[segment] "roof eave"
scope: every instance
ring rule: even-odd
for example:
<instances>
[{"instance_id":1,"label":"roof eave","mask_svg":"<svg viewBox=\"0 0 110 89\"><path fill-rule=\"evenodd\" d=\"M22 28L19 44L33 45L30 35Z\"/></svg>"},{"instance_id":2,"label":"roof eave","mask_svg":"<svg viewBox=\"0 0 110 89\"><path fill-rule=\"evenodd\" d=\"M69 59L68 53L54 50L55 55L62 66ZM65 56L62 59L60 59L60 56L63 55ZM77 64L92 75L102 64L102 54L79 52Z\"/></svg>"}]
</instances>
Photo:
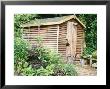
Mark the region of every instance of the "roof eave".
<instances>
[{"instance_id":1,"label":"roof eave","mask_svg":"<svg viewBox=\"0 0 110 89\"><path fill-rule=\"evenodd\" d=\"M75 16L75 19L85 28L87 27Z\"/></svg>"},{"instance_id":2,"label":"roof eave","mask_svg":"<svg viewBox=\"0 0 110 89\"><path fill-rule=\"evenodd\" d=\"M21 27L24 27L22 28L27 27L37 26L50 25L54 25L61 24L69 20L74 18L75 19L85 28L87 27L74 15L72 15L60 21L56 22L51 22L43 23L40 25L35 24L31 25L21 25Z\"/></svg>"}]
</instances>

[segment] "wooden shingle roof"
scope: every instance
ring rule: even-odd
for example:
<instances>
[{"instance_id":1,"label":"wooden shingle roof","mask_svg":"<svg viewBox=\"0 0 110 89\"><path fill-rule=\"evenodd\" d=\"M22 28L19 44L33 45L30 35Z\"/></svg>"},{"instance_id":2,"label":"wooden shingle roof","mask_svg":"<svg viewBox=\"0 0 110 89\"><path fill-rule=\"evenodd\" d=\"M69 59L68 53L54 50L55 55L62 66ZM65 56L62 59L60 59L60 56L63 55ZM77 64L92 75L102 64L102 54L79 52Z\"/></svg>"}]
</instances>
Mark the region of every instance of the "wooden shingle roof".
<instances>
[{"instance_id":1,"label":"wooden shingle roof","mask_svg":"<svg viewBox=\"0 0 110 89\"><path fill-rule=\"evenodd\" d=\"M36 19L29 22L25 24L21 25L21 27L27 27L36 26L49 25L60 24L74 18L75 19L85 28L85 25L74 15L70 15L68 16L56 17L52 18L40 19Z\"/></svg>"}]
</instances>

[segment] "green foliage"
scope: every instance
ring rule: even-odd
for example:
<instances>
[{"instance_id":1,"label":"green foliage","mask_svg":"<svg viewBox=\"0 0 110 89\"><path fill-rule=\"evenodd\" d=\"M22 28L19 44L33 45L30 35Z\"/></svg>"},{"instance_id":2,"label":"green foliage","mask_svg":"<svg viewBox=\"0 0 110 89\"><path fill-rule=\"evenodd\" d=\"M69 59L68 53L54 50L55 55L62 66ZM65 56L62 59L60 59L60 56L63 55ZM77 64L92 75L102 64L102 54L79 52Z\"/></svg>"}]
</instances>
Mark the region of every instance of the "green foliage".
<instances>
[{"instance_id":1,"label":"green foliage","mask_svg":"<svg viewBox=\"0 0 110 89\"><path fill-rule=\"evenodd\" d=\"M24 76L32 76L36 75L36 70L31 67L33 66L29 65L29 67L26 67L22 69L22 71L21 75Z\"/></svg>"},{"instance_id":2,"label":"green foliage","mask_svg":"<svg viewBox=\"0 0 110 89\"><path fill-rule=\"evenodd\" d=\"M97 51L95 51L92 53L92 57L95 59L97 59Z\"/></svg>"},{"instance_id":3,"label":"green foliage","mask_svg":"<svg viewBox=\"0 0 110 89\"><path fill-rule=\"evenodd\" d=\"M41 45L43 39L44 38L40 36L36 36L36 40L39 45Z\"/></svg>"},{"instance_id":4,"label":"green foliage","mask_svg":"<svg viewBox=\"0 0 110 89\"><path fill-rule=\"evenodd\" d=\"M38 41L40 42L36 42L39 43L36 45L39 45L35 50L40 61L41 60L47 62L50 64L53 63L51 64L56 64L62 62L59 60L62 60L61 56L54 50L49 49L49 48L42 45L41 46L42 43L40 41L42 40ZM40 45L38 44L40 43ZM38 37L38 39L39 39L39 38Z\"/></svg>"},{"instance_id":5,"label":"green foliage","mask_svg":"<svg viewBox=\"0 0 110 89\"><path fill-rule=\"evenodd\" d=\"M73 76L74 74L74 76L78 75L75 69L74 70L74 65L72 64L65 64L63 68L64 70L66 75Z\"/></svg>"},{"instance_id":6,"label":"green foliage","mask_svg":"<svg viewBox=\"0 0 110 89\"><path fill-rule=\"evenodd\" d=\"M20 38L16 37L14 40L14 55L15 59L14 57L15 60L21 60L19 59L23 60L26 60L28 55L28 49L29 45L28 42L27 42L24 40Z\"/></svg>"},{"instance_id":7,"label":"green foliage","mask_svg":"<svg viewBox=\"0 0 110 89\"><path fill-rule=\"evenodd\" d=\"M77 16L79 17L82 22L86 25L85 32L85 36L86 48L84 50L84 54L88 54L91 55L93 51L97 50L97 15L95 14L78 14Z\"/></svg>"},{"instance_id":8,"label":"green foliage","mask_svg":"<svg viewBox=\"0 0 110 89\"><path fill-rule=\"evenodd\" d=\"M14 33L15 37L21 37L22 35L22 29L21 31L22 28L20 26L25 23L29 22L31 20L35 20L33 19L40 17L36 14L15 14L14 17L14 29L15 35Z\"/></svg>"},{"instance_id":9,"label":"green foliage","mask_svg":"<svg viewBox=\"0 0 110 89\"><path fill-rule=\"evenodd\" d=\"M52 50L48 48L43 46L44 45L40 45L38 44L42 44L41 40L39 40L40 38L38 37L37 39L38 43L37 41L38 46L37 47L33 49L30 49L31 47L30 46L26 41L20 38L15 38L14 51L14 63L15 71L18 75L25 76L53 76L51 75L58 76L64 76L68 75L72 76L76 75L76 73L74 67L75 66L65 64L62 60L63 60L59 54L54 50ZM35 60L40 64L40 67L33 67L33 65L39 66L39 65L35 65L38 63L32 64L34 65L30 64L29 60ZM29 51L29 48L30 50L31 50L33 55L30 56L34 56L34 57L29 59L28 55L29 56L30 55Z\"/></svg>"},{"instance_id":10,"label":"green foliage","mask_svg":"<svg viewBox=\"0 0 110 89\"><path fill-rule=\"evenodd\" d=\"M90 47L86 47L83 51L83 52L81 57L85 59L90 59L91 55L94 50L91 48Z\"/></svg>"},{"instance_id":11,"label":"green foliage","mask_svg":"<svg viewBox=\"0 0 110 89\"><path fill-rule=\"evenodd\" d=\"M52 75L57 76L77 76L78 75L76 69L75 71L75 66L72 64L60 63L62 64L59 64L55 65L54 70L54 74Z\"/></svg>"},{"instance_id":12,"label":"green foliage","mask_svg":"<svg viewBox=\"0 0 110 89\"><path fill-rule=\"evenodd\" d=\"M68 65L63 62L63 60L59 54L54 50L48 49L50 48L45 47L42 45L40 45L40 46L35 49L35 50L37 53L37 55L39 59L40 60L46 63L47 63L46 67L42 66L38 69L37 70L36 75L43 76L55 75L59 75L58 73L60 73L60 75L68 75L72 76L70 75L77 75L76 70L75 72L74 66L71 66L74 64ZM40 43L42 42L38 42L36 43ZM39 37L38 38L39 40Z\"/></svg>"},{"instance_id":13,"label":"green foliage","mask_svg":"<svg viewBox=\"0 0 110 89\"><path fill-rule=\"evenodd\" d=\"M16 37L14 40L14 64L15 70L18 74L22 72L23 68L27 67L28 65L28 63L26 62L28 55L28 50L29 46L28 42L27 42L24 40L20 38Z\"/></svg>"},{"instance_id":14,"label":"green foliage","mask_svg":"<svg viewBox=\"0 0 110 89\"><path fill-rule=\"evenodd\" d=\"M54 73L53 71L54 67L54 64L50 64L52 65L49 65L45 68L44 69L41 65L41 68L37 69L37 76L48 76Z\"/></svg>"}]
</instances>

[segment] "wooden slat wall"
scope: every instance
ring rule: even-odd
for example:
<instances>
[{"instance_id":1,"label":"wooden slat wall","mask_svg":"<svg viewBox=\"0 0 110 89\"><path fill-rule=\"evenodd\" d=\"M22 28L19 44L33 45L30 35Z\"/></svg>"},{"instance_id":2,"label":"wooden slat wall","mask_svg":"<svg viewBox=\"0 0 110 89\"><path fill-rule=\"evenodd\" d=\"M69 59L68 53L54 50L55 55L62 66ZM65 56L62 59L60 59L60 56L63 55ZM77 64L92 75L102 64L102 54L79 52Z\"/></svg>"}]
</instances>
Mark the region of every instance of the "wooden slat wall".
<instances>
[{"instance_id":1,"label":"wooden slat wall","mask_svg":"<svg viewBox=\"0 0 110 89\"><path fill-rule=\"evenodd\" d=\"M48 26L48 31L47 29L46 36L44 38L44 45L45 45L51 49L57 50L57 32L58 26L56 25L51 25L53 26Z\"/></svg>"},{"instance_id":2,"label":"wooden slat wall","mask_svg":"<svg viewBox=\"0 0 110 89\"><path fill-rule=\"evenodd\" d=\"M58 51L65 59L66 57L66 46L65 41L67 33L67 22L64 23L59 26L59 32L58 45Z\"/></svg>"},{"instance_id":3,"label":"wooden slat wall","mask_svg":"<svg viewBox=\"0 0 110 89\"><path fill-rule=\"evenodd\" d=\"M39 36L45 37L46 34L45 34L47 31L47 27L41 27L39 32L38 27L33 27L35 28L30 28L24 29L23 34L23 38L29 41L31 45L36 45L37 44L36 41L36 37Z\"/></svg>"},{"instance_id":4,"label":"wooden slat wall","mask_svg":"<svg viewBox=\"0 0 110 89\"><path fill-rule=\"evenodd\" d=\"M24 28L23 34L23 38L27 40L32 44L30 45L36 45L37 44L36 39L37 36L42 36L43 38L43 42L44 46L46 46L50 48L51 49L52 49L56 50L57 48L57 32L58 26L56 25L52 25L54 26L42 26L44 27L41 26L39 31L38 28L38 27L31 28L25 29Z\"/></svg>"},{"instance_id":5,"label":"wooden slat wall","mask_svg":"<svg viewBox=\"0 0 110 89\"><path fill-rule=\"evenodd\" d=\"M82 26L78 24L77 27L77 39L76 52L79 56L81 55L83 51L84 39L84 29L81 27Z\"/></svg>"}]
</instances>

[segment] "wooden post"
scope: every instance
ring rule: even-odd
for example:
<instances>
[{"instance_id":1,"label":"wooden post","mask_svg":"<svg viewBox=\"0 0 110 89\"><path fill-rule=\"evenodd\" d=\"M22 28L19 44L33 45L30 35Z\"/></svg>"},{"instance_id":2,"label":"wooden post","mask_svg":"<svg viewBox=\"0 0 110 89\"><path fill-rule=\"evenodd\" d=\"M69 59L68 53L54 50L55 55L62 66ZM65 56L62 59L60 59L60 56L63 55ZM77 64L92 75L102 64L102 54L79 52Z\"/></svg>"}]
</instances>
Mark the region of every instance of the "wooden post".
<instances>
[{"instance_id":1,"label":"wooden post","mask_svg":"<svg viewBox=\"0 0 110 89\"><path fill-rule=\"evenodd\" d=\"M24 39L24 26L22 29L23 35L22 34L22 39Z\"/></svg>"},{"instance_id":2,"label":"wooden post","mask_svg":"<svg viewBox=\"0 0 110 89\"><path fill-rule=\"evenodd\" d=\"M72 47L73 49L72 50L74 58L76 54L76 50L77 38L77 26L76 28L77 23L72 22L73 26L72 27L73 31L72 29Z\"/></svg>"},{"instance_id":3,"label":"wooden post","mask_svg":"<svg viewBox=\"0 0 110 89\"><path fill-rule=\"evenodd\" d=\"M30 34L28 36L28 41L30 41L29 38L30 38ZM30 33L30 27L29 28L28 32Z\"/></svg>"},{"instance_id":4,"label":"wooden post","mask_svg":"<svg viewBox=\"0 0 110 89\"><path fill-rule=\"evenodd\" d=\"M58 44L59 32L59 26L58 24L57 31L57 54L58 52Z\"/></svg>"},{"instance_id":5,"label":"wooden post","mask_svg":"<svg viewBox=\"0 0 110 89\"><path fill-rule=\"evenodd\" d=\"M38 26L38 34L40 37L40 26Z\"/></svg>"}]
</instances>

